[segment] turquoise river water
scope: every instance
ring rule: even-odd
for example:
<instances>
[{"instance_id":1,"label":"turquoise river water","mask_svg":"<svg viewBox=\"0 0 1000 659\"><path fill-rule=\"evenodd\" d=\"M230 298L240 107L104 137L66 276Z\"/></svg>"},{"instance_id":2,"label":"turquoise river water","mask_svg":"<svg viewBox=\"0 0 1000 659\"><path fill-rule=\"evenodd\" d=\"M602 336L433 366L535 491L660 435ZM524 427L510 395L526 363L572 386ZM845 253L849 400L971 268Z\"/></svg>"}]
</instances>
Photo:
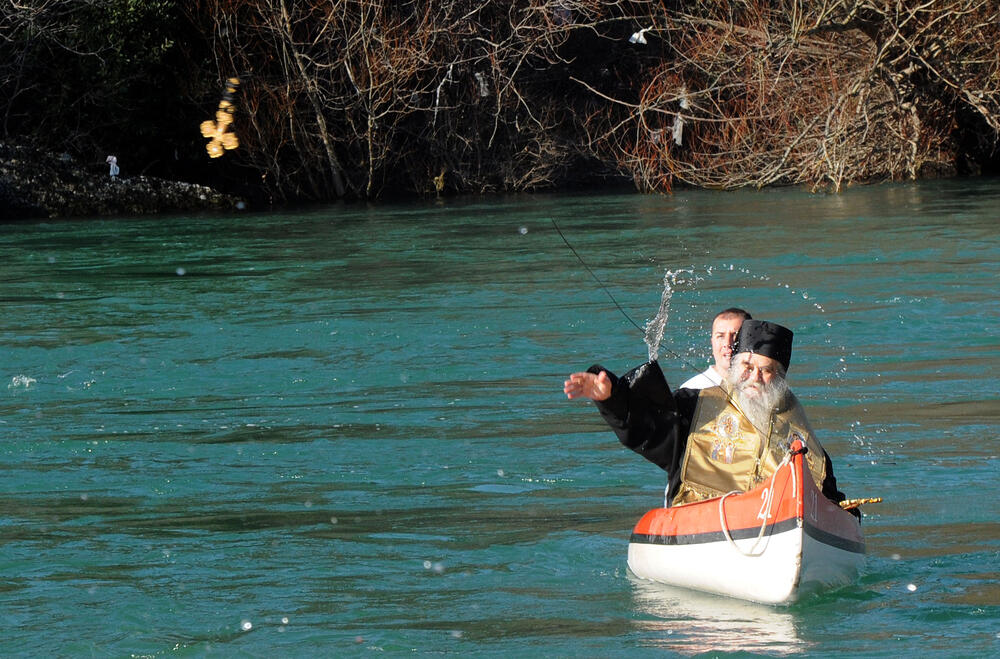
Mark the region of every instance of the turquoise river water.
<instances>
[{"instance_id":1,"label":"turquoise river water","mask_svg":"<svg viewBox=\"0 0 1000 659\"><path fill-rule=\"evenodd\" d=\"M0 225L0 503L2 656L359 656L408 655L608 657L733 656L983 657L1000 655L1000 331L1000 180L869 186L826 197L798 190L500 198L367 207L338 206L287 213L52 221ZM640 325L655 316L667 277L672 294L660 362L674 384L709 362L708 322L715 311L734 304L794 329L796 343L789 379L835 463L840 486L851 497L882 496L885 502L864 509L868 559L858 582L787 607L767 607L648 585L629 575L625 562L629 531L643 513L661 503L665 474L619 445L588 402L564 400L564 376L598 361L620 373L648 356L642 333L625 319L607 293ZM553 220L605 287L603 291L555 231Z\"/></svg>"}]
</instances>

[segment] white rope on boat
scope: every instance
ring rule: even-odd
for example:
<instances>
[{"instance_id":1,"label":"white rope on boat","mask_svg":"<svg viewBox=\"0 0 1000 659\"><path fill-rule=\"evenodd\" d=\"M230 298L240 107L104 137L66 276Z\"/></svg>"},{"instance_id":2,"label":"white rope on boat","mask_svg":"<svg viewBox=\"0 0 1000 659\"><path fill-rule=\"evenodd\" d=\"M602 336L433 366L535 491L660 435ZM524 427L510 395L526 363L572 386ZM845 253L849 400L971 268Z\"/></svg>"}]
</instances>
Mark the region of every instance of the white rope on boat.
<instances>
[{"instance_id":1,"label":"white rope on boat","mask_svg":"<svg viewBox=\"0 0 1000 659\"><path fill-rule=\"evenodd\" d=\"M719 503L719 512L720 524L725 537L731 546L745 556L754 557L762 555L764 550L756 552L758 546L764 535L771 513L774 497L773 486L775 478L783 467L790 464L792 453L788 451L770 478L770 485L765 489L766 495L764 505L761 510L763 519L759 533L753 545L749 551L745 551L735 543L729 531L724 512L724 502L727 497L733 494L739 494L739 491L730 491L721 497ZM797 492L797 481L795 469L792 468L793 497Z\"/></svg>"}]
</instances>

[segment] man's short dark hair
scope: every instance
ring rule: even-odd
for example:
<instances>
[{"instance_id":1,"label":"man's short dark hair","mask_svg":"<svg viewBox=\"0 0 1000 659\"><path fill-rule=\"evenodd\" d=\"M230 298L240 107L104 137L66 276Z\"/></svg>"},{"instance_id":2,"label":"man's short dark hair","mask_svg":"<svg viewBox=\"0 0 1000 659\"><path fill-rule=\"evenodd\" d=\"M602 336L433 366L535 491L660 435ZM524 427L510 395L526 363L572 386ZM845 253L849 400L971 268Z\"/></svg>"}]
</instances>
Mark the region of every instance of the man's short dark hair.
<instances>
[{"instance_id":1,"label":"man's short dark hair","mask_svg":"<svg viewBox=\"0 0 1000 659\"><path fill-rule=\"evenodd\" d=\"M744 321L753 319L750 313L740 308L732 307L724 310L716 314L712 322L722 317L739 317Z\"/></svg>"}]
</instances>

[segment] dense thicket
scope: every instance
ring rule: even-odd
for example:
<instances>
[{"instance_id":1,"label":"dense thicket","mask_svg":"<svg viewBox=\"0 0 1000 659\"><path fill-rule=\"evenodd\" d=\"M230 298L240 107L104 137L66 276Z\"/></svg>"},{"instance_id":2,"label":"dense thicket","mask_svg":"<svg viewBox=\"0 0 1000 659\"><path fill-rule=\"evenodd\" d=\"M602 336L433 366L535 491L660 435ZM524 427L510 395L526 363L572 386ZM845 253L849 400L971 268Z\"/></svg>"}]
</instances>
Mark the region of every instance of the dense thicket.
<instances>
[{"instance_id":1,"label":"dense thicket","mask_svg":"<svg viewBox=\"0 0 1000 659\"><path fill-rule=\"evenodd\" d=\"M603 115L592 133L605 151L615 155L642 188L660 189L676 181L711 187L806 183L840 188L845 183L977 171L986 163L995 162L1000 118L1000 6L992 0L940 0L932 2L833 0L810 2L780 0L772 2L684 3L698 9L675 10L661 15L656 35L670 44L671 54L639 81L642 96L637 103L613 102L616 107ZM677 129L679 139L673 142L660 137Z\"/></svg>"},{"instance_id":2,"label":"dense thicket","mask_svg":"<svg viewBox=\"0 0 1000 659\"><path fill-rule=\"evenodd\" d=\"M101 161L115 151L126 173L144 171L214 183L250 185L275 200L375 197L384 194L538 189L629 177L642 190L666 190L677 183L722 188L800 183L837 188L849 183L971 172L996 167L1000 129L1000 11L995 0L941 0L935 3L885 0L739 0L722 4L647 0L420 0L19 0L0 4L0 112L3 134ZM197 124L210 118L230 76L240 76L234 119L241 147L209 162Z\"/></svg>"}]
</instances>

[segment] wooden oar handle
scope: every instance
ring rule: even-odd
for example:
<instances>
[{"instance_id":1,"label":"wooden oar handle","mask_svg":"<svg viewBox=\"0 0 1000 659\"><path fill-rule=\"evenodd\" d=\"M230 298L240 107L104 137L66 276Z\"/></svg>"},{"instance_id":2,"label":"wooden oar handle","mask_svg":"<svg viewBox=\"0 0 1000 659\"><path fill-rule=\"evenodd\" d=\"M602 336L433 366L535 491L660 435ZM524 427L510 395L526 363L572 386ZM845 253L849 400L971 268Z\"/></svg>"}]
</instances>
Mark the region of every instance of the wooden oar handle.
<instances>
[{"instance_id":1,"label":"wooden oar handle","mask_svg":"<svg viewBox=\"0 0 1000 659\"><path fill-rule=\"evenodd\" d=\"M872 498L867 498L849 499L839 502L840 507L845 510L848 510L860 507L862 505L877 503L883 502L881 497L874 497Z\"/></svg>"}]
</instances>

